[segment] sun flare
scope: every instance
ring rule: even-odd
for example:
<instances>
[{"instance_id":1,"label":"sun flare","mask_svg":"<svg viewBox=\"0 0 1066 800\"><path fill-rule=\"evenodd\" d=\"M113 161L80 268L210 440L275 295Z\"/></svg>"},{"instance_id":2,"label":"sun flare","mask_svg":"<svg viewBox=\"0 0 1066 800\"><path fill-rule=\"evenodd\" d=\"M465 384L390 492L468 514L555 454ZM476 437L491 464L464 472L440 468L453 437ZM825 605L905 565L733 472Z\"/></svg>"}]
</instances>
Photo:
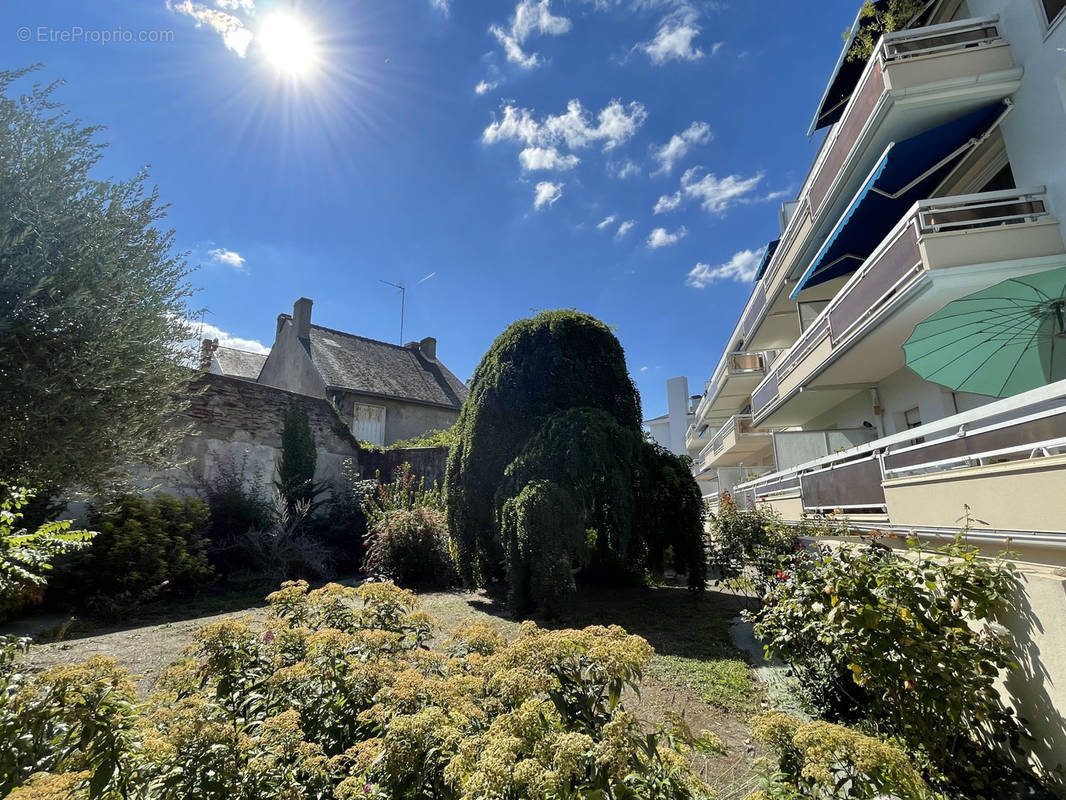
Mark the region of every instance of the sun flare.
<instances>
[{"instance_id":1,"label":"sun flare","mask_svg":"<svg viewBox=\"0 0 1066 800\"><path fill-rule=\"evenodd\" d=\"M298 78L307 75L315 64L315 43L310 31L299 19L291 15L278 13L265 18L258 32L257 40L266 58L277 71L286 75Z\"/></svg>"}]
</instances>

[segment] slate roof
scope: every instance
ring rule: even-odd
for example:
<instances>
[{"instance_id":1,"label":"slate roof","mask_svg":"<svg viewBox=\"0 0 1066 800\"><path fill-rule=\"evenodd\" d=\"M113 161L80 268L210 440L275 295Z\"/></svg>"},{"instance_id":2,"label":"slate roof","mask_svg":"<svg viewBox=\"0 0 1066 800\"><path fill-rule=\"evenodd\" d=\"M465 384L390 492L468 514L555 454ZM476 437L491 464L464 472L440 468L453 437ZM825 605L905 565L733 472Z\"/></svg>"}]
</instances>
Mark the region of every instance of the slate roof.
<instances>
[{"instance_id":1,"label":"slate roof","mask_svg":"<svg viewBox=\"0 0 1066 800\"><path fill-rule=\"evenodd\" d=\"M467 394L467 387L438 361L427 358L414 349L357 336L311 324L310 331L311 357L327 387L459 409Z\"/></svg>"},{"instance_id":2,"label":"slate roof","mask_svg":"<svg viewBox=\"0 0 1066 800\"><path fill-rule=\"evenodd\" d=\"M252 381L256 381L267 359L267 355L227 347L219 346L212 352L224 375Z\"/></svg>"}]
</instances>

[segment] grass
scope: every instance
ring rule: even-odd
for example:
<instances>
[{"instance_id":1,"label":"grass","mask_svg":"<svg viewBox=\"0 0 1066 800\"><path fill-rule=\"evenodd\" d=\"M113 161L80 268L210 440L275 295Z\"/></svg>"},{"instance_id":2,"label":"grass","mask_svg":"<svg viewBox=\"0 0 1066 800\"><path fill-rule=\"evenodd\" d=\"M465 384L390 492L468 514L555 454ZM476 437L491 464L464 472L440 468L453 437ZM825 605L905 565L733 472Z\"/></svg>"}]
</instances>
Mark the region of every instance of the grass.
<instances>
[{"instance_id":1,"label":"grass","mask_svg":"<svg viewBox=\"0 0 1066 800\"><path fill-rule=\"evenodd\" d=\"M730 643L728 621L735 613L738 600L734 596L710 591L700 597L679 586L584 589L577 598L574 618L563 622L538 620L538 624L548 627L578 627L616 624L647 639L657 651L651 663L650 675L665 683L692 689L707 704L727 712L751 715L758 707L763 695L743 654ZM502 600L471 601L469 595L438 593L419 596L424 608L439 619L443 630L449 630L464 619L486 614L506 636L518 627L511 619Z\"/></svg>"}]
</instances>

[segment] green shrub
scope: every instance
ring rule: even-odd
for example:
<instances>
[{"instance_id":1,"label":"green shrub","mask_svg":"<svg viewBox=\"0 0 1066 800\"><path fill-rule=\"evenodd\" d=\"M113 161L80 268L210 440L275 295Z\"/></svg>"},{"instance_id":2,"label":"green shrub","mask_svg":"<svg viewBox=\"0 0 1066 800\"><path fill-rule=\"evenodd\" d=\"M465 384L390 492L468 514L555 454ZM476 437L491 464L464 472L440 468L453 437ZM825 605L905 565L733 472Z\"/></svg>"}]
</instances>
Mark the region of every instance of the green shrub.
<instances>
[{"instance_id":1,"label":"green shrub","mask_svg":"<svg viewBox=\"0 0 1066 800\"><path fill-rule=\"evenodd\" d=\"M363 570L372 576L386 578L408 588L444 588L454 585L457 576L449 550L446 521L442 511L424 506L417 506L410 510L402 509L388 511L374 523L367 534L366 553Z\"/></svg>"},{"instance_id":2,"label":"green shrub","mask_svg":"<svg viewBox=\"0 0 1066 800\"><path fill-rule=\"evenodd\" d=\"M364 495L363 510L369 527L373 527L389 511L406 510L422 507L443 510L444 504L442 493L436 485L426 488L425 479L414 474L410 464L405 462L395 468L391 483L381 480L380 472L376 475L374 491Z\"/></svg>"},{"instance_id":3,"label":"green shrub","mask_svg":"<svg viewBox=\"0 0 1066 800\"><path fill-rule=\"evenodd\" d=\"M409 439L395 442L387 448L389 450L423 448L450 447L454 445L457 439L455 426L448 428L431 430Z\"/></svg>"},{"instance_id":4,"label":"green shrub","mask_svg":"<svg viewBox=\"0 0 1066 800\"><path fill-rule=\"evenodd\" d=\"M718 513L710 516L710 565L717 571L719 580L739 579L748 567L760 578L773 575L780 570L784 560L792 556L799 542L793 530L784 524L772 508L764 504L750 510L739 510L730 493L722 493Z\"/></svg>"},{"instance_id":5,"label":"green shrub","mask_svg":"<svg viewBox=\"0 0 1066 800\"><path fill-rule=\"evenodd\" d=\"M91 509L90 523L98 532L90 547L74 555L62 581L63 600L72 600L75 593L88 597L104 611L120 612L123 606L140 602L163 593L180 596L191 595L215 578L215 573L207 558L204 534L209 525L209 510L203 502L193 497L177 498L166 494L149 498L132 495L122 495Z\"/></svg>"},{"instance_id":6,"label":"green shrub","mask_svg":"<svg viewBox=\"0 0 1066 800\"><path fill-rule=\"evenodd\" d=\"M475 371L456 427L457 441L449 452L445 484L449 530L463 582L479 586L506 577L516 613L525 614L537 606L553 614L571 603L574 569L625 565L628 575L660 570L667 548L674 550L674 566L686 572L692 589L703 590L706 572L699 488L682 460L644 441L639 398L628 374L623 349L606 324L577 311L552 311L512 324L496 340ZM552 502L562 507L552 514Z\"/></svg>"},{"instance_id":7,"label":"green shrub","mask_svg":"<svg viewBox=\"0 0 1066 800\"><path fill-rule=\"evenodd\" d=\"M753 738L768 748L777 758L779 770L764 769L764 798L823 798L827 800L871 800L888 797L904 800L931 800L931 795L919 773L904 752L888 743L845 727L822 721L805 723L781 712L768 712L756 716L751 723Z\"/></svg>"},{"instance_id":8,"label":"green shrub","mask_svg":"<svg viewBox=\"0 0 1066 800\"><path fill-rule=\"evenodd\" d=\"M227 562L241 565L245 576L276 584L282 580L296 578L322 579L333 575L333 552L313 534L307 519L308 507L300 502L291 512L288 504L280 494L275 494L273 511L268 526L237 533L219 544Z\"/></svg>"},{"instance_id":9,"label":"green shrub","mask_svg":"<svg viewBox=\"0 0 1066 800\"><path fill-rule=\"evenodd\" d=\"M1017 587L1011 563L1003 558L987 561L960 539L935 551L926 551L913 539L903 557L880 545L824 547L818 553L802 553L766 593L764 608L754 615L756 633L765 643L767 654L779 656L793 667L806 688L816 700L833 694L825 686L849 693L835 701L840 705L857 704L869 729L900 740L918 760L932 764L932 778L963 797L991 797L998 762L992 755L995 747L1017 742L1021 729L1011 710L1005 706L995 685L1000 670L1015 669L1012 640L1005 628L990 621L996 611L1013 600ZM833 712L832 703L823 703L820 712Z\"/></svg>"},{"instance_id":10,"label":"green shrub","mask_svg":"<svg viewBox=\"0 0 1066 800\"><path fill-rule=\"evenodd\" d=\"M545 631L528 622L511 644L479 625L454 630L445 651L428 649L436 627L412 594L388 583L369 583L353 589L332 584L312 592L303 582L287 584L270 596L271 616L263 625L228 618L199 630L187 661L175 665L161 679L155 694L129 718L127 686L103 666L61 668L63 674L25 678L15 703L48 695L56 707L44 721L81 725L68 740L37 737L41 773L28 782L26 768L15 771L13 784L25 784L23 798L106 796L177 800L259 800L263 798L363 800L484 800L563 800L685 800L712 796L686 760L691 751L720 752L721 742L712 734L693 735L679 718L648 731L626 707L625 689L636 689L653 653L647 642L616 627ZM100 703L97 687L114 686L111 706ZM88 678L87 688L74 690L65 676ZM116 733L108 739L82 733L102 731L101 721ZM41 720L18 706L22 719Z\"/></svg>"},{"instance_id":11,"label":"green shrub","mask_svg":"<svg viewBox=\"0 0 1066 800\"><path fill-rule=\"evenodd\" d=\"M335 481L329 495L320 507L318 512L308 523L309 534L333 553L334 565L340 575L360 571L365 555L365 540L368 530L364 506L371 494L377 491L377 481L362 479L356 472L351 459L345 459L341 477Z\"/></svg>"},{"instance_id":12,"label":"green shrub","mask_svg":"<svg viewBox=\"0 0 1066 800\"><path fill-rule=\"evenodd\" d=\"M94 533L83 530L71 530L72 521L46 522L33 531L16 527L22 519L22 512L33 496L33 491L0 483L0 620L29 604L41 601L47 580L46 574L52 570L52 561L59 555L76 551L87 546Z\"/></svg>"},{"instance_id":13,"label":"green shrub","mask_svg":"<svg viewBox=\"0 0 1066 800\"><path fill-rule=\"evenodd\" d=\"M310 518L317 506L317 499L326 488L314 480L317 464L317 450L307 414L294 398L285 413L281 435L282 447L277 466L277 476L274 487L284 501L291 518Z\"/></svg>"},{"instance_id":14,"label":"green shrub","mask_svg":"<svg viewBox=\"0 0 1066 800\"><path fill-rule=\"evenodd\" d=\"M244 452L240 461L232 457L223 458L217 463L213 476L199 482L199 496L206 502L211 513L211 522L206 535L211 543L211 559L222 574L227 574L235 565L221 562L216 557L214 544L223 542L237 534L252 530L264 530L274 523L274 504L267 498L271 495L259 473L248 474L248 453Z\"/></svg>"}]
</instances>

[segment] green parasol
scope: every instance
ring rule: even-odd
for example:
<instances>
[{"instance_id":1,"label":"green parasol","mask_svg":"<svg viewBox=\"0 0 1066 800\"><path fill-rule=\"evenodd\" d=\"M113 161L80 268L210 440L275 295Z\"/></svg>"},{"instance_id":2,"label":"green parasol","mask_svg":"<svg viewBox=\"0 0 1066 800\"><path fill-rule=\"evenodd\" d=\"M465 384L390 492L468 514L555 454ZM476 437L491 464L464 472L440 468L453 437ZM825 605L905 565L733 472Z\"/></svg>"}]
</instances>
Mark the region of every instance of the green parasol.
<instances>
[{"instance_id":1,"label":"green parasol","mask_svg":"<svg viewBox=\"0 0 1066 800\"><path fill-rule=\"evenodd\" d=\"M1066 267L1010 279L950 303L918 325L903 347L906 354L906 365L923 378L954 390L998 397L1006 397L1066 378Z\"/></svg>"}]
</instances>

